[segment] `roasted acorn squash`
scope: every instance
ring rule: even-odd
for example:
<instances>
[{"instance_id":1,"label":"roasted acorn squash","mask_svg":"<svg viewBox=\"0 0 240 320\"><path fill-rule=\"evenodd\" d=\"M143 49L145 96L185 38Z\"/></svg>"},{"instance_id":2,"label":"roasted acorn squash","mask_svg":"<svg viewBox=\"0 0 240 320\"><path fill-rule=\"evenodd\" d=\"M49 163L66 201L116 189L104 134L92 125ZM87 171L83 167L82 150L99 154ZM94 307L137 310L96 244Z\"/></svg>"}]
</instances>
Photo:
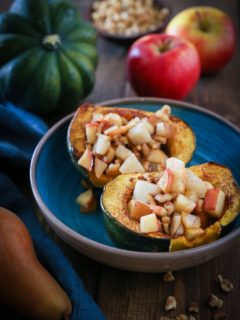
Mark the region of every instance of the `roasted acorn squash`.
<instances>
[{"instance_id":1,"label":"roasted acorn squash","mask_svg":"<svg viewBox=\"0 0 240 320\"><path fill-rule=\"evenodd\" d=\"M68 136L68 149L74 163L92 183L95 187L102 187L107 183L115 178L118 175L108 175L104 174L99 178L96 177L93 170L90 172L79 166L77 162L86 149L86 142L85 125L92 120L93 113L99 113L105 115L111 113L115 113L125 118L129 121L134 117L143 118L153 116L152 112L134 109L110 107L88 104L84 104L76 111L69 127ZM170 115L169 122L174 129L174 136L168 140L164 150L169 157L173 156L180 159L186 163L190 161L195 148L195 136L191 128L182 120L174 116Z\"/></svg>"},{"instance_id":2,"label":"roasted acorn squash","mask_svg":"<svg viewBox=\"0 0 240 320\"><path fill-rule=\"evenodd\" d=\"M132 196L134 187L137 180L141 174L122 174L106 185L102 194L101 201L101 206L103 211L105 224L111 238L119 247L132 250L143 251L173 251L196 247L209 243L219 238L226 227L231 225L238 215L240 210L240 193L234 181L234 179L229 169L220 165L213 163L204 163L206 164L197 165L190 168L197 176L203 180L211 183L214 187L219 188L225 193L226 197L224 210L220 219L213 219L210 225L207 226L203 235L195 237L191 242L184 236L179 236L175 238L171 238L160 232L149 233L145 234L140 233L140 226L139 222L130 218L127 207L127 203ZM159 173L150 173L153 177Z\"/></svg>"},{"instance_id":3,"label":"roasted acorn squash","mask_svg":"<svg viewBox=\"0 0 240 320\"><path fill-rule=\"evenodd\" d=\"M90 93L93 88L97 61L96 44L96 31L89 23L82 21L76 7L68 0L15 0L9 11L0 15L0 100L11 102L34 113L45 114L55 111L63 111L68 112L76 108L82 99Z\"/></svg>"}]
</instances>

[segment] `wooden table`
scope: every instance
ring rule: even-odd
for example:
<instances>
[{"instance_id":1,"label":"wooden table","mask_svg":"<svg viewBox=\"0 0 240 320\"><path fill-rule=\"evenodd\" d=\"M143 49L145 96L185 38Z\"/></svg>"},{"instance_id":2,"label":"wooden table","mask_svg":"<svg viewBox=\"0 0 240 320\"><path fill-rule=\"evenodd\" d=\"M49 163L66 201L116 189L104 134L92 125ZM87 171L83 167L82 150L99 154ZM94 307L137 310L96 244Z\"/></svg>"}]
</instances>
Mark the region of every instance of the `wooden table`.
<instances>
[{"instance_id":1,"label":"wooden table","mask_svg":"<svg viewBox=\"0 0 240 320\"><path fill-rule=\"evenodd\" d=\"M169 283L163 282L163 274L146 274L123 271L111 268L84 257L72 249L55 236L56 240L63 249L84 282L87 289L109 320L159 320L163 314L164 302L168 295L173 295L177 298L178 306L175 314L185 313L187 303L194 301L200 305L200 311L196 319L206 320L211 319L211 311L207 305L206 300L210 292L214 292L224 299L223 311L227 313L227 319L234 320L240 320L240 305L239 301L240 291L240 239L239 245L216 259L198 267L176 272L174 282ZM239 110L240 98L240 48L238 43L236 54L230 63L221 71L214 75L202 77L198 84L186 100L216 112L237 125L240 125L240 114ZM128 47L121 44L104 39L99 37L97 46L99 54L99 65L97 71L96 85L92 93L87 100L91 102L97 102L109 99L134 96L126 79L125 66L125 59ZM202 5L209 5L215 6L229 13L233 19L237 29L239 25L239 0L213 0L211 1L201 1ZM228 295L220 291L217 281L217 274L222 274L234 283L234 290ZM174 14L185 8L200 3L195 0L178 1L174 0L168 0ZM74 0L79 6L83 15L86 17L91 0ZM0 11L6 10L10 2L9 0L0 1Z\"/></svg>"}]
</instances>

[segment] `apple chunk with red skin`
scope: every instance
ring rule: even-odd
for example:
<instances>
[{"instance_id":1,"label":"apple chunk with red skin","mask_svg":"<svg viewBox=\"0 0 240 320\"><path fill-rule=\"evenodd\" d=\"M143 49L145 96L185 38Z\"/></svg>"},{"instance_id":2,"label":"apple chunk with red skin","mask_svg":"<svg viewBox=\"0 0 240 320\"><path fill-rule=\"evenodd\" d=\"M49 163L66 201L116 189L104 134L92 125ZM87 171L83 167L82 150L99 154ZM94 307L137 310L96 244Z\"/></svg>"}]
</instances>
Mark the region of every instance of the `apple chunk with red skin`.
<instances>
[{"instance_id":1,"label":"apple chunk with red skin","mask_svg":"<svg viewBox=\"0 0 240 320\"><path fill-rule=\"evenodd\" d=\"M176 99L182 99L188 94L198 81L200 74L200 60L197 52L194 46L189 42L183 39L177 37L164 34L151 34L143 37L134 42L128 53L127 60L127 69L129 82L135 91L139 96L143 96L162 97Z\"/></svg>"},{"instance_id":2,"label":"apple chunk with red skin","mask_svg":"<svg viewBox=\"0 0 240 320\"><path fill-rule=\"evenodd\" d=\"M212 188L214 189L209 189L206 193L206 195L203 204L203 208L207 213L213 217L218 218L220 218L223 212L225 203L225 193L221 190L217 188Z\"/></svg>"},{"instance_id":3,"label":"apple chunk with red skin","mask_svg":"<svg viewBox=\"0 0 240 320\"><path fill-rule=\"evenodd\" d=\"M78 161L78 164L86 169L86 170L91 171L93 167L93 155L91 150L87 149L86 149L81 157Z\"/></svg>"},{"instance_id":4,"label":"apple chunk with red skin","mask_svg":"<svg viewBox=\"0 0 240 320\"><path fill-rule=\"evenodd\" d=\"M167 168L163 173L163 174L159 180L157 184L161 189L164 193L169 193L171 191L173 184L174 179L174 175L172 171L172 170Z\"/></svg>"},{"instance_id":5,"label":"apple chunk with red skin","mask_svg":"<svg viewBox=\"0 0 240 320\"><path fill-rule=\"evenodd\" d=\"M236 42L236 35L233 23L230 17L224 12L216 8L205 6L199 6L186 9L181 12L174 17L167 26L166 33L172 35L181 37L191 42L196 48L200 56L202 72L207 73L215 72L222 68L231 58L235 50Z\"/></svg>"},{"instance_id":6,"label":"apple chunk with red skin","mask_svg":"<svg viewBox=\"0 0 240 320\"><path fill-rule=\"evenodd\" d=\"M161 229L161 224L157 217L155 213L152 213L141 217L140 220L140 232L145 233L155 232L159 232Z\"/></svg>"}]
</instances>

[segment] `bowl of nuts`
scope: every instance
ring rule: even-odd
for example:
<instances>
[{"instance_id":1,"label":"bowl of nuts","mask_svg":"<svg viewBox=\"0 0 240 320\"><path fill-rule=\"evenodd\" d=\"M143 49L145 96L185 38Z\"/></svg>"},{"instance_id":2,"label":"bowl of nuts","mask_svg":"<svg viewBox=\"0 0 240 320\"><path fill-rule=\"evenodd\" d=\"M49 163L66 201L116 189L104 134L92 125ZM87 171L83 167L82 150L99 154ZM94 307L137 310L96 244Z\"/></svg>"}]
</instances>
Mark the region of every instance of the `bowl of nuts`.
<instances>
[{"instance_id":1,"label":"bowl of nuts","mask_svg":"<svg viewBox=\"0 0 240 320\"><path fill-rule=\"evenodd\" d=\"M96 0L92 5L90 14L90 18L96 29L98 30L99 34L105 37L118 40L123 40L132 41L145 35L151 33L162 32L170 19L170 8L158 0Z\"/></svg>"}]
</instances>

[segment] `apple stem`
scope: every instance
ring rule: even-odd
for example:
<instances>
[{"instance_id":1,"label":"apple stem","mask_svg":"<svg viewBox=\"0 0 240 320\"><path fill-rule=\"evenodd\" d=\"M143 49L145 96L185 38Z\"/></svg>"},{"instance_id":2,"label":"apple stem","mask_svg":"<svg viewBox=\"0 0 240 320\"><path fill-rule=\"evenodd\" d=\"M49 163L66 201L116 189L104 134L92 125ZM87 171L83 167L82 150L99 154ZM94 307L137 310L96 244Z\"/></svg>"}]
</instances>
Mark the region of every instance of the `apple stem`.
<instances>
[{"instance_id":1,"label":"apple stem","mask_svg":"<svg viewBox=\"0 0 240 320\"><path fill-rule=\"evenodd\" d=\"M199 24L201 31L206 32L209 30L209 26L206 19L204 19L204 17L202 13L200 11L196 10L196 15L199 22Z\"/></svg>"}]
</instances>

